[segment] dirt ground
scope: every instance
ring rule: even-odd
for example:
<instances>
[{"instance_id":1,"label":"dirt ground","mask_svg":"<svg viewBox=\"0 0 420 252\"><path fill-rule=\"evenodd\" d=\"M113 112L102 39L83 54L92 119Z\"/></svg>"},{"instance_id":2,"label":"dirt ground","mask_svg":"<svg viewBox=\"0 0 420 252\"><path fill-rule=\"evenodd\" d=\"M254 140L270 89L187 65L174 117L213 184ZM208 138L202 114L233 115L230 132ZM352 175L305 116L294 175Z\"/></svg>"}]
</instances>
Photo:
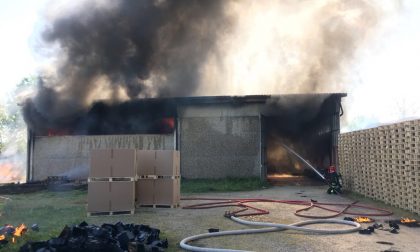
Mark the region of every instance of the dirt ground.
<instances>
[{"instance_id":1,"label":"dirt ground","mask_svg":"<svg viewBox=\"0 0 420 252\"><path fill-rule=\"evenodd\" d=\"M253 235L246 235L214 238L197 241L194 245L257 251L389 251L419 251L420 241L420 228L412 228L401 225L399 234L393 234L389 232L378 230L370 235L363 235L356 233L337 235L324 235L310 234L293 231L284 231ZM171 245L169 251L181 251L177 243L185 237L206 232L210 228L217 228L221 230L241 229L248 228L223 217L224 212L230 208L221 208L198 210L189 210L180 208L174 209L166 209L140 208L134 216L118 216L106 217L107 222L119 221L149 224L162 230L169 239ZM322 202L350 203L354 201L354 196L351 198L340 195L328 195L325 191L325 186L312 186L308 187L296 186L285 186L256 191L228 193L207 193L183 195L183 197L251 198L265 198L287 200L307 200L312 199ZM294 215L294 211L303 207L293 205L270 203L254 203L253 205L261 207L270 211L269 215L257 217L248 217L248 219L289 224L304 219ZM395 216L374 218L380 223L385 224L385 220L398 219L402 216L420 218L408 212L394 209L373 201L362 199L364 205L384 207L395 212ZM104 222L104 217L89 217L88 222L100 224ZM312 227L327 228L343 228L343 226L331 225L315 225ZM183 200L180 207L198 203L203 201L189 201ZM329 213L313 211L306 214L329 214ZM392 243L392 245L385 245L377 242L385 242ZM369 226L364 223L364 227Z\"/></svg>"}]
</instances>

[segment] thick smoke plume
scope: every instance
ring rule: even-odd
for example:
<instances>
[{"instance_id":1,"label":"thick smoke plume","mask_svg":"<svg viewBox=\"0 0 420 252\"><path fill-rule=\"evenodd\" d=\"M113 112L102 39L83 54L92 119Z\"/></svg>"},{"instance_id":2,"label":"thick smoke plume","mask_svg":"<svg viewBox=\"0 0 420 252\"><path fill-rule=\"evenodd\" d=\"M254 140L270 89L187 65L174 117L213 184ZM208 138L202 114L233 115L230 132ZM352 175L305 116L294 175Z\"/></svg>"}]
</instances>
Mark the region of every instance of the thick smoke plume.
<instances>
[{"instance_id":1,"label":"thick smoke plume","mask_svg":"<svg viewBox=\"0 0 420 252\"><path fill-rule=\"evenodd\" d=\"M357 57L358 50L364 46L374 34L376 28L383 15L381 9L382 1L356 0L345 1L337 0L303 1L287 1L268 0L264 1L244 1L234 2L232 9L237 17L234 32L222 42L225 53L221 67L217 58L206 66L204 86L201 91L205 92L209 90L218 94L265 94L339 92L346 91L345 81L351 65Z\"/></svg>"},{"instance_id":2,"label":"thick smoke plume","mask_svg":"<svg viewBox=\"0 0 420 252\"><path fill-rule=\"evenodd\" d=\"M217 40L227 32L231 21L225 10L223 0L183 0L171 1L107 0L105 1L86 1L54 18L42 35L46 45L57 47L58 54L53 71L40 79L38 92L35 98L28 101L24 107L24 112L27 123L36 131L43 131L47 128L71 128L93 101L103 98L114 100L120 100L147 97L178 96L192 95L200 83L200 69L205 62L209 52L215 52Z\"/></svg>"},{"instance_id":3,"label":"thick smoke plume","mask_svg":"<svg viewBox=\"0 0 420 252\"><path fill-rule=\"evenodd\" d=\"M26 103L24 110L26 121L34 131L39 132L52 128L58 129L73 128L76 123L90 107L94 101L106 99L112 102L138 98L199 95L225 95L303 93L345 91L342 78L346 69L356 55L358 48L366 42L381 16L380 3L366 0L282 1L270 0L260 1L196 0L157 0L153 1L139 0L93 0L85 1L52 18L42 35L45 45L55 49L56 57L52 70L41 75L37 95Z\"/></svg>"}]
</instances>

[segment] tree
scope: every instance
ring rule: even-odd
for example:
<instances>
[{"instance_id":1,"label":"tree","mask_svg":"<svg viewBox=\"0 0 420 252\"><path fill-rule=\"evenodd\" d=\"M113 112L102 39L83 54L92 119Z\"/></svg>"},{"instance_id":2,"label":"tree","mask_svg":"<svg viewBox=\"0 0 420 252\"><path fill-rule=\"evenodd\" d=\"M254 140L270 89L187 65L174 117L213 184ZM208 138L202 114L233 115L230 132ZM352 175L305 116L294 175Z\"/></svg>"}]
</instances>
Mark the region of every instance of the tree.
<instances>
[{"instance_id":1,"label":"tree","mask_svg":"<svg viewBox=\"0 0 420 252\"><path fill-rule=\"evenodd\" d=\"M0 154L4 152L7 147L13 145L16 149L17 152L23 152L26 148L26 126L24 122L20 107L17 104L22 102L21 100L25 95L33 90L35 86L37 81L37 77L27 77L22 79L22 81L17 84L15 89L8 96L3 106L0 105Z\"/></svg>"}]
</instances>

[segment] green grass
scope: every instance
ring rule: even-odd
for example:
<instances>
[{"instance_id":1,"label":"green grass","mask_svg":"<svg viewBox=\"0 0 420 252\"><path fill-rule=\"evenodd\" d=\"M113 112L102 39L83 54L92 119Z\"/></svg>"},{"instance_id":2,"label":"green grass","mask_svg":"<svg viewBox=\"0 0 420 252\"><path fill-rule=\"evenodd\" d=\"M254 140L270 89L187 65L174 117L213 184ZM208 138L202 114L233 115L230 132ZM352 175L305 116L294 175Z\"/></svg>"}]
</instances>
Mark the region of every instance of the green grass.
<instances>
[{"instance_id":1,"label":"green grass","mask_svg":"<svg viewBox=\"0 0 420 252\"><path fill-rule=\"evenodd\" d=\"M2 251L18 251L21 246L28 241L35 241L46 240L59 235L65 225L70 225L77 224L85 220L86 213L85 209L86 199L86 191L75 190L68 192L49 192L45 191L41 192L15 195L11 196L11 200L4 202L0 209L0 225L9 224L16 226L24 222L29 228L33 224L38 224L40 228L40 232L35 232L30 230L23 236L17 239L16 244L9 244L0 249Z\"/></svg>"},{"instance_id":2,"label":"green grass","mask_svg":"<svg viewBox=\"0 0 420 252\"><path fill-rule=\"evenodd\" d=\"M193 193L216 192L244 191L257 190L267 188L271 185L266 182L261 181L260 178L254 177L249 178L236 178L214 179L182 179L181 184L181 193Z\"/></svg>"}]
</instances>

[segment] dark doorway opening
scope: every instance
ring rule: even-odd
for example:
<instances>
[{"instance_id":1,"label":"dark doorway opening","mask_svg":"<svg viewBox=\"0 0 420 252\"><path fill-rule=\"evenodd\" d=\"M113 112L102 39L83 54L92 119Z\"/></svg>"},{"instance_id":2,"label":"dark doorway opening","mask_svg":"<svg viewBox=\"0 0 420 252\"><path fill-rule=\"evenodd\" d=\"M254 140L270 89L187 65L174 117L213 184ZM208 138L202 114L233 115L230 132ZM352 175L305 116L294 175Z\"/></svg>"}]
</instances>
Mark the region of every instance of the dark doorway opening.
<instances>
[{"instance_id":1,"label":"dark doorway opening","mask_svg":"<svg viewBox=\"0 0 420 252\"><path fill-rule=\"evenodd\" d=\"M322 179L311 169L304 165L304 163L293 155L289 153L283 145L285 145L297 152L300 156L316 167L319 172L323 173L326 168L333 164L333 136L332 124L334 116L337 116L335 112L335 100L329 99L318 100L314 99L287 107L279 107L278 113L266 116L264 116L262 127L262 135L264 139L264 145L262 149L265 155L263 159L265 168L267 180L273 184L278 185L289 185L293 184L310 185L323 184Z\"/></svg>"}]
</instances>

